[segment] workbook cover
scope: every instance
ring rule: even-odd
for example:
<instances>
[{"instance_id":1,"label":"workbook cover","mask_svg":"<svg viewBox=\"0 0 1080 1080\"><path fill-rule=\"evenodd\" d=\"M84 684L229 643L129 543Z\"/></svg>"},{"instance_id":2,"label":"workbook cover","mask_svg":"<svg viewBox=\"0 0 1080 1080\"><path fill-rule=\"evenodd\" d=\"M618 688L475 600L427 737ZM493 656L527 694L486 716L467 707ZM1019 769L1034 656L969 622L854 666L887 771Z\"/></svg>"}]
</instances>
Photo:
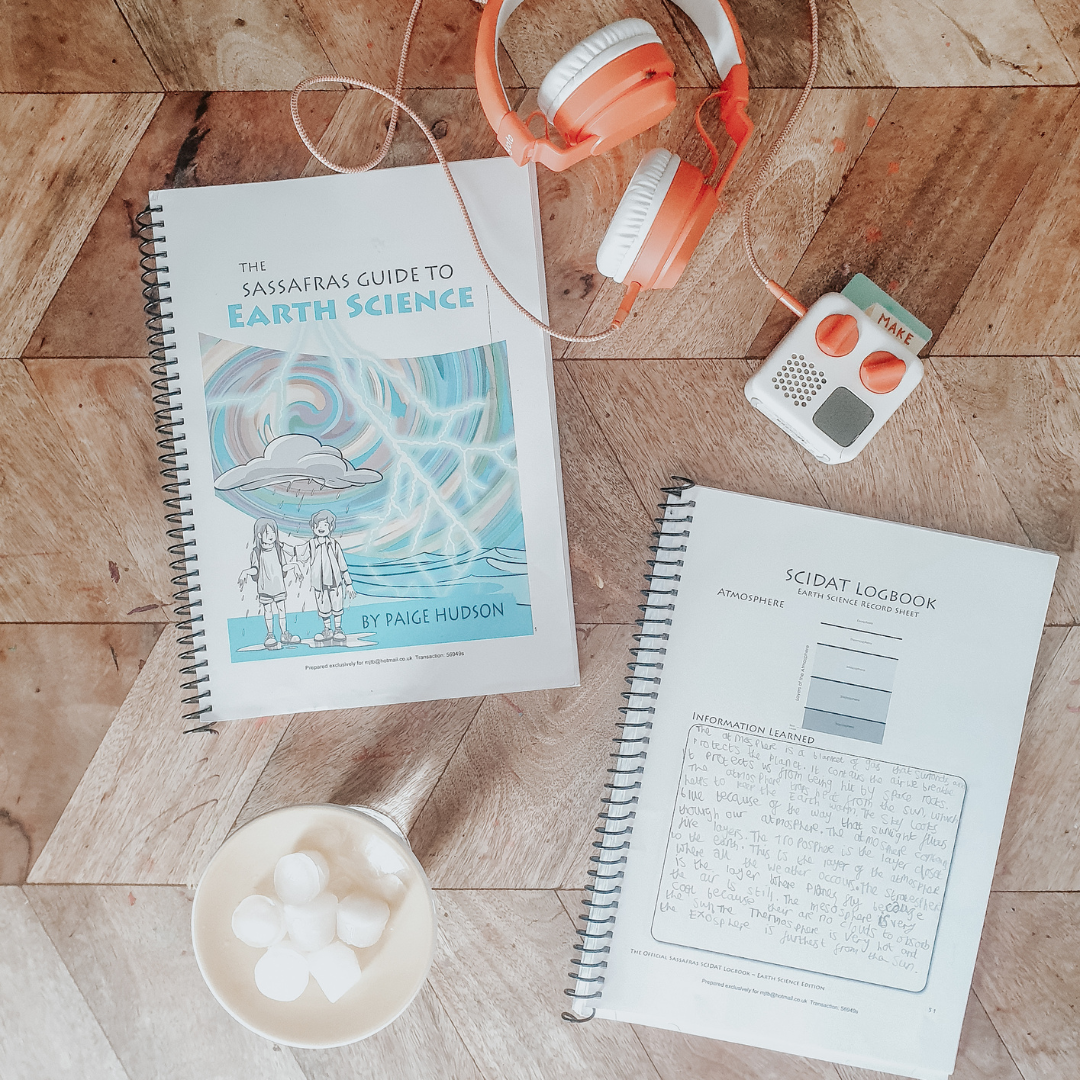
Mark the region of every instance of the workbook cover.
<instances>
[{"instance_id":1,"label":"workbook cover","mask_svg":"<svg viewBox=\"0 0 1080 1080\"><path fill-rule=\"evenodd\" d=\"M166 320L179 378L178 450L184 450L193 532L188 554L198 636L208 660L201 722L273 713L577 684L577 668L559 473L550 352L546 339L489 286L441 168L425 166L348 176L154 193L151 202L159 206L158 263L167 259L171 315ZM528 307L543 315L544 295L534 174L502 159L453 166L489 261Z\"/></svg>"}]
</instances>

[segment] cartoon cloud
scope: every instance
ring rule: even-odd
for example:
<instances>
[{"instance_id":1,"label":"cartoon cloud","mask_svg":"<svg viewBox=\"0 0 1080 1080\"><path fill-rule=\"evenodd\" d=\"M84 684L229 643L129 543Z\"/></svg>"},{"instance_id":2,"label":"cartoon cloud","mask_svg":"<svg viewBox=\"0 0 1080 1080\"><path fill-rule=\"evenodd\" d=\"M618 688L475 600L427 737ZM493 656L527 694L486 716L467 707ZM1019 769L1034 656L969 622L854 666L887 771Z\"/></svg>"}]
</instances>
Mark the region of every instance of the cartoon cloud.
<instances>
[{"instance_id":1,"label":"cartoon cloud","mask_svg":"<svg viewBox=\"0 0 1080 1080\"><path fill-rule=\"evenodd\" d=\"M383 475L376 470L353 467L336 447L320 443L320 439L304 434L287 434L272 439L266 446L263 455L226 471L215 480L214 487L220 491L235 490L252 490L265 487L305 482L315 490L355 488L380 481Z\"/></svg>"}]
</instances>

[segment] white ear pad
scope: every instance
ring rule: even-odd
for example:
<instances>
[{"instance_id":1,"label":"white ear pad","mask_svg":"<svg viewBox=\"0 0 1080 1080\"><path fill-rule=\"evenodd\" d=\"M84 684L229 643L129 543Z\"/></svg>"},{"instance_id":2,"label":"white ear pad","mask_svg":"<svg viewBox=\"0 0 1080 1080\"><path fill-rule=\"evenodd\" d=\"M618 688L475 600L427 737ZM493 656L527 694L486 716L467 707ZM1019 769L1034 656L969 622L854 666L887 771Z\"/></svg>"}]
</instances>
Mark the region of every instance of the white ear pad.
<instances>
[{"instance_id":1,"label":"white ear pad","mask_svg":"<svg viewBox=\"0 0 1080 1080\"><path fill-rule=\"evenodd\" d=\"M588 78L605 65L633 49L645 44L662 43L650 24L641 19L631 18L610 24L595 32L568 51L551 69L542 82L538 92L538 106L549 121L553 122L555 114L572 93Z\"/></svg>"},{"instance_id":2,"label":"white ear pad","mask_svg":"<svg viewBox=\"0 0 1080 1080\"><path fill-rule=\"evenodd\" d=\"M639 164L617 208L596 256L597 268L602 274L620 283L625 279L640 251L681 162L678 156L661 147L649 152Z\"/></svg>"},{"instance_id":3,"label":"white ear pad","mask_svg":"<svg viewBox=\"0 0 1080 1080\"><path fill-rule=\"evenodd\" d=\"M715 0L673 0L694 22L709 48L721 80L725 79L732 67L742 62L735 30L724 7Z\"/></svg>"}]
</instances>

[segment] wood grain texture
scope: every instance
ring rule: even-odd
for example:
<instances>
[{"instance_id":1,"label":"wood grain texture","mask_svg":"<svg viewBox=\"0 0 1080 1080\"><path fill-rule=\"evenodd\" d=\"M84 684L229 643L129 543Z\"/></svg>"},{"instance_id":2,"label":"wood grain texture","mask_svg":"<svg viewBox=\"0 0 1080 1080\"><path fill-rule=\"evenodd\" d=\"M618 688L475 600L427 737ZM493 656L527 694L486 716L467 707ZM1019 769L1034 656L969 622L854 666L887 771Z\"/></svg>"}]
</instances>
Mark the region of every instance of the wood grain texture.
<instances>
[{"instance_id":1,"label":"wood grain texture","mask_svg":"<svg viewBox=\"0 0 1080 1080\"><path fill-rule=\"evenodd\" d=\"M627 627L599 626L578 630L582 687L487 697L410 833L411 844L436 888L532 888L585 885L587 861L612 743L631 638Z\"/></svg>"},{"instance_id":2,"label":"wood grain texture","mask_svg":"<svg viewBox=\"0 0 1080 1080\"><path fill-rule=\"evenodd\" d=\"M939 335L1023 188L1040 162L1074 99L1073 88L980 89L900 89L874 125L870 138L786 286L808 305L827 291L840 292L855 273L865 274ZM752 356L765 356L795 322L790 312L777 303L749 351Z\"/></svg>"},{"instance_id":3,"label":"wood grain texture","mask_svg":"<svg viewBox=\"0 0 1080 1080\"><path fill-rule=\"evenodd\" d=\"M126 357L147 355L146 332L141 291L136 215L146 206L149 191L169 188L273 180L298 176L310 156L291 125L287 93L166 94L29 341L23 355L58 357ZM343 95L339 91L305 94L299 105L306 128L317 138L323 133Z\"/></svg>"},{"instance_id":4,"label":"wood grain texture","mask_svg":"<svg viewBox=\"0 0 1080 1080\"><path fill-rule=\"evenodd\" d=\"M805 454L807 467L831 509L1026 546L1029 541L987 463L939 379L932 369L886 426L854 461L838 466L824 466Z\"/></svg>"},{"instance_id":5,"label":"wood grain texture","mask_svg":"<svg viewBox=\"0 0 1080 1080\"><path fill-rule=\"evenodd\" d=\"M659 0L638 0L631 9L618 0L581 0L573 5L556 4L524 6L512 15L504 28L501 40L512 62L528 87L538 88L546 74L566 52L597 30L613 22L630 17L641 18L650 24L661 39L675 66L675 79L679 86L709 86L707 78L674 24L669 8Z\"/></svg>"},{"instance_id":6,"label":"wood grain texture","mask_svg":"<svg viewBox=\"0 0 1080 1080\"><path fill-rule=\"evenodd\" d=\"M999 853L994 888L1000 890L1035 890L1080 889L1080 750L1080 629L1071 628L1029 701Z\"/></svg>"},{"instance_id":7,"label":"wood grain texture","mask_svg":"<svg viewBox=\"0 0 1080 1080\"><path fill-rule=\"evenodd\" d=\"M1044 678L1048 674L1060 648L1068 636L1071 628L1066 626L1046 626L1043 630L1036 662L1033 674L1030 694L1034 694L1040 687Z\"/></svg>"},{"instance_id":8,"label":"wood grain texture","mask_svg":"<svg viewBox=\"0 0 1080 1080\"><path fill-rule=\"evenodd\" d=\"M657 504L659 488L669 484L672 473L687 476L702 484L810 505L825 506L824 499L808 470L805 454L785 433L759 416L747 403L741 391L754 366L740 361L689 361L628 360L624 361L572 361L566 365L641 502L648 507ZM637 563L626 570L632 581L639 570Z\"/></svg>"},{"instance_id":9,"label":"wood grain texture","mask_svg":"<svg viewBox=\"0 0 1080 1080\"><path fill-rule=\"evenodd\" d=\"M296 715L253 788L235 824L237 828L258 815L282 805L317 802L366 806L389 815L407 834L483 701L478 697Z\"/></svg>"},{"instance_id":10,"label":"wood grain texture","mask_svg":"<svg viewBox=\"0 0 1080 1080\"><path fill-rule=\"evenodd\" d=\"M563 464L563 482L575 615L577 623L632 623L639 614L646 542L653 527L649 507L639 500L564 363L555 362L555 379L560 447Z\"/></svg>"},{"instance_id":11,"label":"wood grain texture","mask_svg":"<svg viewBox=\"0 0 1080 1080\"><path fill-rule=\"evenodd\" d=\"M26 625L0 624L0 680L5 688L0 700L0 882L17 884L23 882L162 630L156 625Z\"/></svg>"},{"instance_id":12,"label":"wood grain texture","mask_svg":"<svg viewBox=\"0 0 1080 1080\"><path fill-rule=\"evenodd\" d=\"M410 90L403 100L424 119L448 160L495 157L504 154L484 116L475 92L468 90L445 89L441 90ZM342 166L359 165L373 158L383 144L392 106L361 89L350 89L317 145L325 156ZM437 160L424 134L410 117L402 115L393 142L381 168L431 163ZM331 171L310 156L303 168L303 176L326 175ZM512 101L521 96L521 91L511 91Z\"/></svg>"},{"instance_id":13,"label":"wood grain texture","mask_svg":"<svg viewBox=\"0 0 1080 1080\"><path fill-rule=\"evenodd\" d=\"M130 1080L91 1011L23 893L16 887L0 887L0 922L5 927L0 941L0 1072L6 1080L121 1080Z\"/></svg>"},{"instance_id":14,"label":"wood grain texture","mask_svg":"<svg viewBox=\"0 0 1080 1080\"><path fill-rule=\"evenodd\" d=\"M207 1077L259 1076L274 1080L304 1080L304 1075L288 1049L257 1036L226 1015L202 980L191 946L191 892L169 887L91 886L30 886L24 891L131 1080L155 1080L165 1076L179 1080L203 1080Z\"/></svg>"},{"instance_id":15,"label":"wood grain texture","mask_svg":"<svg viewBox=\"0 0 1080 1080\"><path fill-rule=\"evenodd\" d=\"M227 5L210 0L115 0L166 90L178 91L199 90L288 90L307 76L334 72L296 0L233 0Z\"/></svg>"},{"instance_id":16,"label":"wood grain texture","mask_svg":"<svg viewBox=\"0 0 1080 1080\"><path fill-rule=\"evenodd\" d=\"M795 1080L838 1080L837 1067L830 1063L641 1025L634 1025L634 1030L663 1080Z\"/></svg>"},{"instance_id":17,"label":"wood grain texture","mask_svg":"<svg viewBox=\"0 0 1080 1080\"><path fill-rule=\"evenodd\" d=\"M0 15L6 30L0 38L0 91L28 93L89 93L161 90L160 83L115 5L108 0L83 0L78 4L57 0L37 0L32 4L19 0L0 0Z\"/></svg>"},{"instance_id":18,"label":"wood grain texture","mask_svg":"<svg viewBox=\"0 0 1080 1080\"><path fill-rule=\"evenodd\" d=\"M967 288L952 318L931 350L931 355L1080 355L1080 309L1074 300L1080 279L1080 224L1074 211L1077 192L1076 178L1080 169L1080 98L1074 98L1073 104Z\"/></svg>"},{"instance_id":19,"label":"wood grain texture","mask_svg":"<svg viewBox=\"0 0 1080 1080\"><path fill-rule=\"evenodd\" d=\"M574 345L561 354L567 357L734 357L743 356L773 306L773 298L750 269L742 243L738 210L766 153L786 123L799 95L793 90L769 90L752 93L749 111L758 127L723 197L723 202L677 284L671 290L654 290L638 299L620 334L594 345ZM894 94L892 90L815 90L755 199L752 226L756 255L765 272L782 284L787 281L872 132L866 117L880 117ZM625 288L608 279L599 288L581 330L595 333L608 326ZM702 143L695 132L690 132L678 151L692 160Z\"/></svg>"},{"instance_id":20,"label":"wood grain texture","mask_svg":"<svg viewBox=\"0 0 1080 1080\"><path fill-rule=\"evenodd\" d=\"M1073 1080L1080 1055L1080 1028L1075 1021L1080 1004L1080 895L1056 893L1037 894L999 893L991 894L973 987L1013 1059L1026 1080Z\"/></svg>"},{"instance_id":21,"label":"wood grain texture","mask_svg":"<svg viewBox=\"0 0 1080 1080\"><path fill-rule=\"evenodd\" d=\"M1065 357L996 358L974 357L937 359L932 366L964 420L1033 546L1059 554L1055 596L1047 622L1074 623L1080 620L1080 359Z\"/></svg>"},{"instance_id":22,"label":"wood grain texture","mask_svg":"<svg viewBox=\"0 0 1080 1080\"><path fill-rule=\"evenodd\" d=\"M177 645L170 630L162 634L115 718L28 878L35 883L95 882L100 883L194 884L225 837L289 722L286 716L220 725L220 734L181 734L187 724L183 722Z\"/></svg>"},{"instance_id":23,"label":"wood grain texture","mask_svg":"<svg viewBox=\"0 0 1080 1080\"><path fill-rule=\"evenodd\" d=\"M149 361L145 359L30 360L25 363L34 385L64 435L64 440L80 465L90 490L116 528L157 602L155 615L159 620L171 618L170 602L175 589L166 542L163 501L151 397ZM105 430L111 434L107 440L99 436Z\"/></svg>"},{"instance_id":24,"label":"wood grain texture","mask_svg":"<svg viewBox=\"0 0 1080 1080\"><path fill-rule=\"evenodd\" d=\"M848 0L868 39L880 47L893 83L900 86L1015 85L1075 83L1076 77L1033 0L996 0L991 10L978 0Z\"/></svg>"},{"instance_id":25,"label":"wood grain texture","mask_svg":"<svg viewBox=\"0 0 1080 1080\"><path fill-rule=\"evenodd\" d=\"M6 149L0 168L0 204L5 208L0 225L0 356L18 356L83 242L161 98L156 94L102 95L0 95L0 142Z\"/></svg>"},{"instance_id":26,"label":"wood grain texture","mask_svg":"<svg viewBox=\"0 0 1080 1080\"><path fill-rule=\"evenodd\" d=\"M970 992L968 999L955 1067L949 1080L1025 1080L1009 1053L975 994ZM838 1065L836 1070L842 1080L892 1080L893 1074Z\"/></svg>"},{"instance_id":27,"label":"wood grain texture","mask_svg":"<svg viewBox=\"0 0 1080 1080\"><path fill-rule=\"evenodd\" d=\"M103 510L91 478L76 460L64 430L58 425L19 361L0 359L0 394L5 406L0 416L0 579L0 617L9 622L80 622L161 621L158 600L116 528Z\"/></svg>"},{"instance_id":28,"label":"wood grain texture","mask_svg":"<svg viewBox=\"0 0 1080 1080\"><path fill-rule=\"evenodd\" d=\"M810 60L810 19L807 5L780 6L770 0L734 0L730 5L737 19L746 47L752 87L802 87L806 81ZM891 83L884 49L870 38L852 9L850 0L834 0L818 5L819 25L819 66L815 84L819 87L842 87L885 86ZM680 11L676 19L699 63L705 65L704 46L690 28L690 21Z\"/></svg>"},{"instance_id":29,"label":"wood grain texture","mask_svg":"<svg viewBox=\"0 0 1080 1080\"><path fill-rule=\"evenodd\" d=\"M361 1077L375 1077L384 1080L482 1080L482 1075L443 1008L429 981L406 1011L389 1027L362 1041L340 1048L316 1051L296 1049L290 1050L308 1080L357 1080Z\"/></svg>"},{"instance_id":30,"label":"wood grain texture","mask_svg":"<svg viewBox=\"0 0 1080 1080\"><path fill-rule=\"evenodd\" d=\"M1080 15L1073 0L1036 0L1036 4L1043 15L1051 31L1069 62L1075 75L1080 78Z\"/></svg>"},{"instance_id":31,"label":"wood grain texture","mask_svg":"<svg viewBox=\"0 0 1080 1080\"><path fill-rule=\"evenodd\" d=\"M483 1075L501 1080L544 1080L554 1076L570 1080L656 1080L657 1073L628 1024L605 1023L570 1024L561 1020L573 932L571 921L553 892L496 891L436 892L440 938L430 982Z\"/></svg>"},{"instance_id":32,"label":"wood grain texture","mask_svg":"<svg viewBox=\"0 0 1080 1080\"><path fill-rule=\"evenodd\" d=\"M588 895L584 889L558 889L556 894L565 911L576 927L579 922L579 917L583 912L583 899Z\"/></svg>"},{"instance_id":33,"label":"wood grain texture","mask_svg":"<svg viewBox=\"0 0 1080 1080\"><path fill-rule=\"evenodd\" d=\"M392 89L395 84L402 42L413 0L388 0L382 3L357 5L347 0L303 0L303 12L337 72ZM474 83L474 52L482 8L478 4L453 0L425 0L415 25L407 64L405 85L409 88L473 87ZM498 59L504 86L521 86L521 79L502 47Z\"/></svg>"}]
</instances>

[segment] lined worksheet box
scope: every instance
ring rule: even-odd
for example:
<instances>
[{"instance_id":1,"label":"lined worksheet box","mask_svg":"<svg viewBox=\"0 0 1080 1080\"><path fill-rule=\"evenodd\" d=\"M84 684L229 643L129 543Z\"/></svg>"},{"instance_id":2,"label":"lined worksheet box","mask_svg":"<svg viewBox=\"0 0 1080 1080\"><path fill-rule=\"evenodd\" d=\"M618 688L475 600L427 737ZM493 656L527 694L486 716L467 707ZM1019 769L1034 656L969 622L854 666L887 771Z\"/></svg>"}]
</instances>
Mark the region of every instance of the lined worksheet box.
<instances>
[{"instance_id":1,"label":"lined worksheet box","mask_svg":"<svg viewBox=\"0 0 1080 1080\"><path fill-rule=\"evenodd\" d=\"M917 993L926 986L966 791L966 781L957 776L700 724L690 727L652 923L653 940Z\"/></svg>"}]
</instances>

